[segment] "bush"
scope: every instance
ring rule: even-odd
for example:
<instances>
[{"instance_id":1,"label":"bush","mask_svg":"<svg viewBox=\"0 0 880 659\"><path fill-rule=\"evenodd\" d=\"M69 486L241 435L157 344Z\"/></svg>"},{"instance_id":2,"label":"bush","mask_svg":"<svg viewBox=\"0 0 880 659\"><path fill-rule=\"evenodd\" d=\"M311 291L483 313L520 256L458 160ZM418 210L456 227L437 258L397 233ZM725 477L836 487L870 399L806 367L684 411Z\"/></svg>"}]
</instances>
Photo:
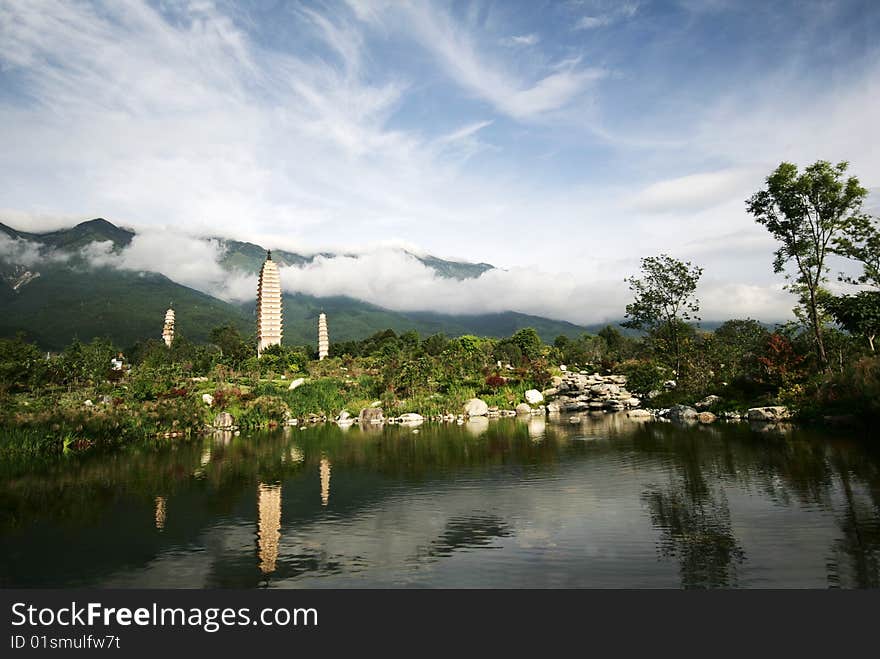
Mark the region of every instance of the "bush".
<instances>
[{"instance_id":1,"label":"bush","mask_svg":"<svg viewBox=\"0 0 880 659\"><path fill-rule=\"evenodd\" d=\"M667 379L668 370L652 361L630 360L621 364L619 369L627 378L627 389L641 397L647 397L650 392L661 390L663 382Z\"/></svg>"}]
</instances>

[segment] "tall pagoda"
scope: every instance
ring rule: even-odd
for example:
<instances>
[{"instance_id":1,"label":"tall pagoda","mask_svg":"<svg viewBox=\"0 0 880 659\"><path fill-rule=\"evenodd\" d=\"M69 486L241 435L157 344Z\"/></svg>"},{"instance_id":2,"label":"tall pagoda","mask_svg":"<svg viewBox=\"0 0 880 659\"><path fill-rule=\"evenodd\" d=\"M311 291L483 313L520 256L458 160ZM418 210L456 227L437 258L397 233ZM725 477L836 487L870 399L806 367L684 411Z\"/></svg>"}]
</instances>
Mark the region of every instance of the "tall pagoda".
<instances>
[{"instance_id":1,"label":"tall pagoda","mask_svg":"<svg viewBox=\"0 0 880 659\"><path fill-rule=\"evenodd\" d=\"M279 268L271 257L270 250L260 272L257 299L257 324L258 356L270 345L280 345L282 340L282 299Z\"/></svg>"}]
</instances>

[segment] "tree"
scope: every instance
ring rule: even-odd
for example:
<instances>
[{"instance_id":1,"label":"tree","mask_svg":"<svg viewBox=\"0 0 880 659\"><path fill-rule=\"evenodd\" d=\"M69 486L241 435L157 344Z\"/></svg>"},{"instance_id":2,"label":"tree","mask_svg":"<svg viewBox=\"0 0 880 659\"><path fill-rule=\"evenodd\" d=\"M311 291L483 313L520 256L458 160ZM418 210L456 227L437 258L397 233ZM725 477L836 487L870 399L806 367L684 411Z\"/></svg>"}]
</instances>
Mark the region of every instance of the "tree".
<instances>
[{"instance_id":1,"label":"tree","mask_svg":"<svg viewBox=\"0 0 880 659\"><path fill-rule=\"evenodd\" d=\"M757 376L757 357L762 351L767 342L769 331L755 319L735 319L726 321L719 326L714 332L715 341L711 344L717 364L718 372L724 380L732 380L742 376Z\"/></svg>"},{"instance_id":2,"label":"tree","mask_svg":"<svg viewBox=\"0 0 880 659\"><path fill-rule=\"evenodd\" d=\"M681 369L681 321L698 320L699 301L694 294L703 269L688 262L681 261L664 254L657 257L646 257L641 260L642 278L634 276L625 280L634 294L634 302L626 306L626 321L620 324L624 327L663 334L668 342L676 373Z\"/></svg>"},{"instance_id":3,"label":"tree","mask_svg":"<svg viewBox=\"0 0 880 659\"><path fill-rule=\"evenodd\" d=\"M851 216L849 221L845 226L843 235L836 238L834 242L835 250L838 254L856 261L862 265L862 274L857 277L840 276L843 280L855 284L865 284L880 290L880 228L876 218L865 214L856 213Z\"/></svg>"},{"instance_id":4,"label":"tree","mask_svg":"<svg viewBox=\"0 0 880 659\"><path fill-rule=\"evenodd\" d=\"M753 195L746 202L747 209L773 236L781 245L775 252L774 271L781 274L790 261L796 264L795 286L800 287L818 357L823 368L827 368L828 362L822 332L822 324L819 314L819 298L821 285L827 274L826 256L834 250L834 242L860 214L861 205L868 192L853 175L845 179L848 162L841 162L835 165L825 161L818 161L799 174L796 164L783 162L766 178L766 187Z\"/></svg>"},{"instance_id":5,"label":"tree","mask_svg":"<svg viewBox=\"0 0 880 659\"><path fill-rule=\"evenodd\" d=\"M255 350L243 338L237 328L231 325L227 325L215 328L211 331L210 338L211 342L220 349L220 356L219 361L230 368L237 369L241 368L244 361L254 354Z\"/></svg>"},{"instance_id":6,"label":"tree","mask_svg":"<svg viewBox=\"0 0 880 659\"><path fill-rule=\"evenodd\" d=\"M880 329L880 291L863 291L853 295L845 295L837 297L829 297L823 301L823 305L837 322L851 334L863 336L867 339L871 352L875 351L874 341Z\"/></svg>"}]
</instances>

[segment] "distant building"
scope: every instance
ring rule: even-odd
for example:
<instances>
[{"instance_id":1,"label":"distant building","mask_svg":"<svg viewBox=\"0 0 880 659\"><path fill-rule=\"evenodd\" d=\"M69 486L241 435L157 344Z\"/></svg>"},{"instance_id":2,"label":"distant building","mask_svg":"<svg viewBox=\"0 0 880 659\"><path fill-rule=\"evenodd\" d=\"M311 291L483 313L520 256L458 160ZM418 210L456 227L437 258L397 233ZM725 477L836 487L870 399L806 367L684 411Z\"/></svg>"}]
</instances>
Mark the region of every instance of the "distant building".
<instances>
[{"instance_id":1,"label":"distant building","mask_svg":"<svg viewBox=\"0 0 880 659\"><path fill-rule=\"evenodd\" d=\"M318 325L318 355L320 361L329 356L329 337L327 325L326 314L322 312L319 314Z\"/></svg>"},{"instance_id":2,"label":"distant building","mask_svg":"<svg viewBox=\"0 0 880 659\"><path fill-rule=\"evenodd\" d=\"M170 307L166 312L162 336L166 346L170 347L174 339L175 325L175 311Z\"/></svg>"},{"instance_id":3,"label":"distant building","mask_svg":"<svg viewBox=\"0 0 880 659\"><path fill-rule=\"evenodd\" d=\"M263 350L272 345L280 345L282 341L282 306L280 276L279 268L271 257L270 250L260 272L257 300L257 323L258 355L262 354Z\"/></svg>"}]
</instances>

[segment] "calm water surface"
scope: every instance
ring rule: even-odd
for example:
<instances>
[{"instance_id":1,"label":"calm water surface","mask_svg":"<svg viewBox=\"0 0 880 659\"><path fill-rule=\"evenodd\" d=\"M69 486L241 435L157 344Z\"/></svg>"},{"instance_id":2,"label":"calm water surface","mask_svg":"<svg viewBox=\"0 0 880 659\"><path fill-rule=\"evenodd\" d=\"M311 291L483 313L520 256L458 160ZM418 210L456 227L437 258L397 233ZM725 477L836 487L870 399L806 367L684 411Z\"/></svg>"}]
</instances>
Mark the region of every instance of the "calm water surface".
<instances>
[{"instance_id":1,"label":"calm water surface","mask_svg":"<svg viewBox=\"0 0 880 659\"><path fill-rule=\"evenodd\" d=\"M574 424L531 419L362 430L329 426L242 437L217 436L171 446L133 448L50 463L0 465L0 586L202 587L878 587L880 577L880 441L782 428L759 432L741 424L690 427L630 421L618 414Z\"/></svg>"}]
</instances>

